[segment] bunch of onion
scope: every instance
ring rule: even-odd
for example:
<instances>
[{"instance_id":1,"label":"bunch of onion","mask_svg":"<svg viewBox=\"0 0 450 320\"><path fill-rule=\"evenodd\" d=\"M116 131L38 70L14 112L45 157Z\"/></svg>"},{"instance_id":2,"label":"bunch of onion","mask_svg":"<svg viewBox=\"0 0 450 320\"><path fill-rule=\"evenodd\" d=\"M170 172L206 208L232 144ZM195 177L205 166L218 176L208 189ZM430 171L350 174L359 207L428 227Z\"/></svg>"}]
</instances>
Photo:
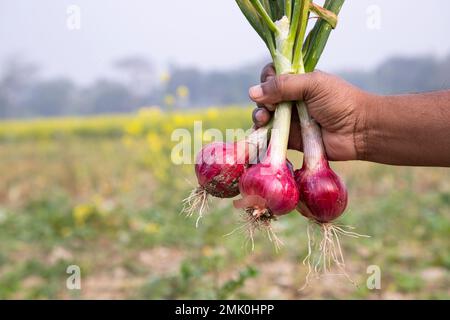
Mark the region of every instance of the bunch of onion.
<instances>
[{"instance_id":1,"label":"bunch of onion","mask_svg":"<svg viewBox=\"0 0 450 320\"><path fill-rule=\"evenodd\" d=\"M248 216L250 236L255 228L265 227L271 233L270 222L275 218L289 213L295 209L299 201L299 191L292 171L289 167L286 157L292 108L292 102L285 102L278 105L273 118L273 126L271 138L265 159L258 164L251 167L244 172L238 184L242 199L235 201L235 207L244 209ZM277 75L304 72L304 65L302 49L310 10L318 11L322 15L326 12L328 17L332 17L331 13L307 1L270 1L248 0L235 0L249 22L265 42L272 57ZM310 44L315 43L311 39Z\"/></svg>"},{"instance_id":2,"label":"bunch of onion","mask_svg":"<svg viewBox=\"0 0 450 320\"><path fill-rule=\"evenodd\" d=\"M295 208L315 225L319 225L322 238L315 254L313 239L310 235L310 224L308 228L308 254L304 262L309 264L308 278L313 270L318 274L329 271L333 263L345 274L344 261L338 235L359 236L355 233L347 230L342 226L331 223L344 212L347 204L347 190L341 179L333 172L328 163L322 139L320 127L309 114L306 105L302 102L295 103L300 120L304 150L304 160L303 167L295 172L295 185L286 161L286 153L291 115L291 102L285 102L278 106L274 115L272 135L265 160L259 164L251 167L244 172L239 183L239 189L243 199L234 202L236 207L243 208L249 215L249 219L255 227L267 226L274 217L286 214ZM322 8L308 0L235 0L249 22L265 42L271 54L277 75L291 73L300 74L313 71L322 53L331 31L336 27L338 14L345 0L326 0ZM308 22L312 11L319 19L304 41Z\"/></svg>"},{"instance_id":3,"label":"bunch of onion","mask_svg":"<svg viewBox=\"0 0 450 320\"><path fill-rule=\"evenodd\" d=\"M260 154L265 151L267 138L272 122L264 127L254 130L245 138L236 142L220 142L218 141L205 145L197 155L195 161L195 171L198 183L198 187L194 188L188 197L183 200L183 212L190 216L197 212L198 215L196 227L208 208L209 196L220 198L233 198L239 194L239 180L245 169L252 163L257 163Z\"/></svg>"}]
</instances>

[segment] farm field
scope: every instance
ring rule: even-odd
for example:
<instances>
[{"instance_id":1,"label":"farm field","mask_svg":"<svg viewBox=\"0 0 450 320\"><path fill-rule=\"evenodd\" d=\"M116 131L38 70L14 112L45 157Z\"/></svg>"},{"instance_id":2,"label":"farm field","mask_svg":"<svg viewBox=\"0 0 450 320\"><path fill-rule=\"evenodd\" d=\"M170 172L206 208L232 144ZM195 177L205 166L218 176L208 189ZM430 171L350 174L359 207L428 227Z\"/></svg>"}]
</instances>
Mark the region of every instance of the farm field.
<instances>
[{"instance_id":1,"label":"farm field","mask_svg":"<svg viewBox=\"0 0 450 320\"><path fill-rule=\"evenodd\" d=\"M251 109L232 106L226 108L211 108L186 112L163 112L155 108L144 108L135 114L0 122L0 299L83 299L87 298L126 299L213 299L217 298L282 299L328 298L335 299L390 299L419 298L450 299L450 170L442 168L419 168L397 167L359 162L333 163L333 167L345 180L349 189L349 208L340 223L355 226L358 232L372 237L358 239L346 238L342 240L348 270L359 287L354 286L343 277L329 276L311 282L309 287L300 292L307 270L302 261L307 252L306 220L299 213L292 213L273 223L278 235L286 243L277 254L265 235L257 234L253 253L241 232L225 236L241 224L240 214L229 200L212 200L210 211L195 229L195 218L187 218L180 214L183 199L195 185L193 165L173 165L170 152L176 143L171 141L171 133L178 128L192 130L194 121L203 121L203 128L246 128L250 127ZM81 290L66 289L67 268L71 264L81 268ZM381 273L381 290L369 290L366 285L368 266L379 266ZM291 151L289 158L298 167L301 162L301 154Z\"/></svg>"}]
</instances>

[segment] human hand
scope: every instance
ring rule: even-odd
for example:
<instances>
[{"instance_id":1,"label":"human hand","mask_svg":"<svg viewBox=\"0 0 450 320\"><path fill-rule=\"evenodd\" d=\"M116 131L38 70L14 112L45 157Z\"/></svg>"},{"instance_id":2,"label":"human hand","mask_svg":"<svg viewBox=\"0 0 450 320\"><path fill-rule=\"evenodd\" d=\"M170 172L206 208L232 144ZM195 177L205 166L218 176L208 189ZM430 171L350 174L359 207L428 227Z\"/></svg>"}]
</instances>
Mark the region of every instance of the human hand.
<instances>
[{"instance_id":1,"label":"human hand","mask_svg":"<svg viewBox=\"0 0 450 320\"><path fill-rule=\"evenodd\" d=\"M253 113L253 120L256 127L264 126L270 119L278 103L285 101L304 101L308 108L310 114L317 122L321 126L323 139L327 155L330 160L355 160L361 158L364 135L365 117L365 104L371 95L346 82L338 77L318 71L302 75L285 75L277 76L271 63L263 69L261 76L261 84L250 88L249 93L251 99L256 102L258 106ZM302 151L301 131L297 111L293 107L293 112L289 142L289 148Z\"/></svg>"}]
</instances>

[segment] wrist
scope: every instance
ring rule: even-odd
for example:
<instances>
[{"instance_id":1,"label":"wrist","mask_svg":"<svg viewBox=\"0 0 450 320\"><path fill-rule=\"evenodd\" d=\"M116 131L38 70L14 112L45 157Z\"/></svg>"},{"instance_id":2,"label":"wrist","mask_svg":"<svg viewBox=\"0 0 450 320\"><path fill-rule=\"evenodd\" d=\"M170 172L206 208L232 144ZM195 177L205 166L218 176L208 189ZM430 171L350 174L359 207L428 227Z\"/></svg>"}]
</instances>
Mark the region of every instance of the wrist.
<instances>
[{"instance_id":1,"label":"wrist","mask_svg":"<svg viewBox=\"0 0 450 320\"><path fill-rule=\"evenodd\" d=\"M370 136L376 126L378 110L379 106L383 103L381 102L382 96L377 95L365 92L362 92L357 100L357 106L356 121L354 129L354 142L356 153L356 160L370 160L371 155L370 144Z\"/></svg>"}]
</instances>

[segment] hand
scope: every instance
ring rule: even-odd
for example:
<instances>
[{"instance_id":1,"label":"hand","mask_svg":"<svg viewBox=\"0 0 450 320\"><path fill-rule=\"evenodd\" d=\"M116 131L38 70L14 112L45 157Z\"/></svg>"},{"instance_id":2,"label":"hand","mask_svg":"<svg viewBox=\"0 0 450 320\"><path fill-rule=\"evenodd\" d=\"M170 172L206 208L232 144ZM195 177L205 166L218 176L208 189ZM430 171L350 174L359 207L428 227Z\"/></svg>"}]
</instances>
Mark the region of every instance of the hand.
<instances>
[{"instance_id":1,"label":"hand","mask_svg":"<svg viewBox=\"0 0 450 320\"><path fill-rule=\"evenodd\" d=\"M305 101L310 114L321 126L323 139L328 158L332 160L355 160L361 158L364 135L365 107L369 94L357 88L337 77L318 71L302 75L285 75L277 76L271 63L263 69L261 77L261 84L250 88L249 93L251 99L256 102L258 106L253 113L253 120L256 127L264 126L270 119L277 103L284 101ZM293 111L289 141L289 148L302 151L301 131L296 107Z\"/></svg>"}]
</instances>

